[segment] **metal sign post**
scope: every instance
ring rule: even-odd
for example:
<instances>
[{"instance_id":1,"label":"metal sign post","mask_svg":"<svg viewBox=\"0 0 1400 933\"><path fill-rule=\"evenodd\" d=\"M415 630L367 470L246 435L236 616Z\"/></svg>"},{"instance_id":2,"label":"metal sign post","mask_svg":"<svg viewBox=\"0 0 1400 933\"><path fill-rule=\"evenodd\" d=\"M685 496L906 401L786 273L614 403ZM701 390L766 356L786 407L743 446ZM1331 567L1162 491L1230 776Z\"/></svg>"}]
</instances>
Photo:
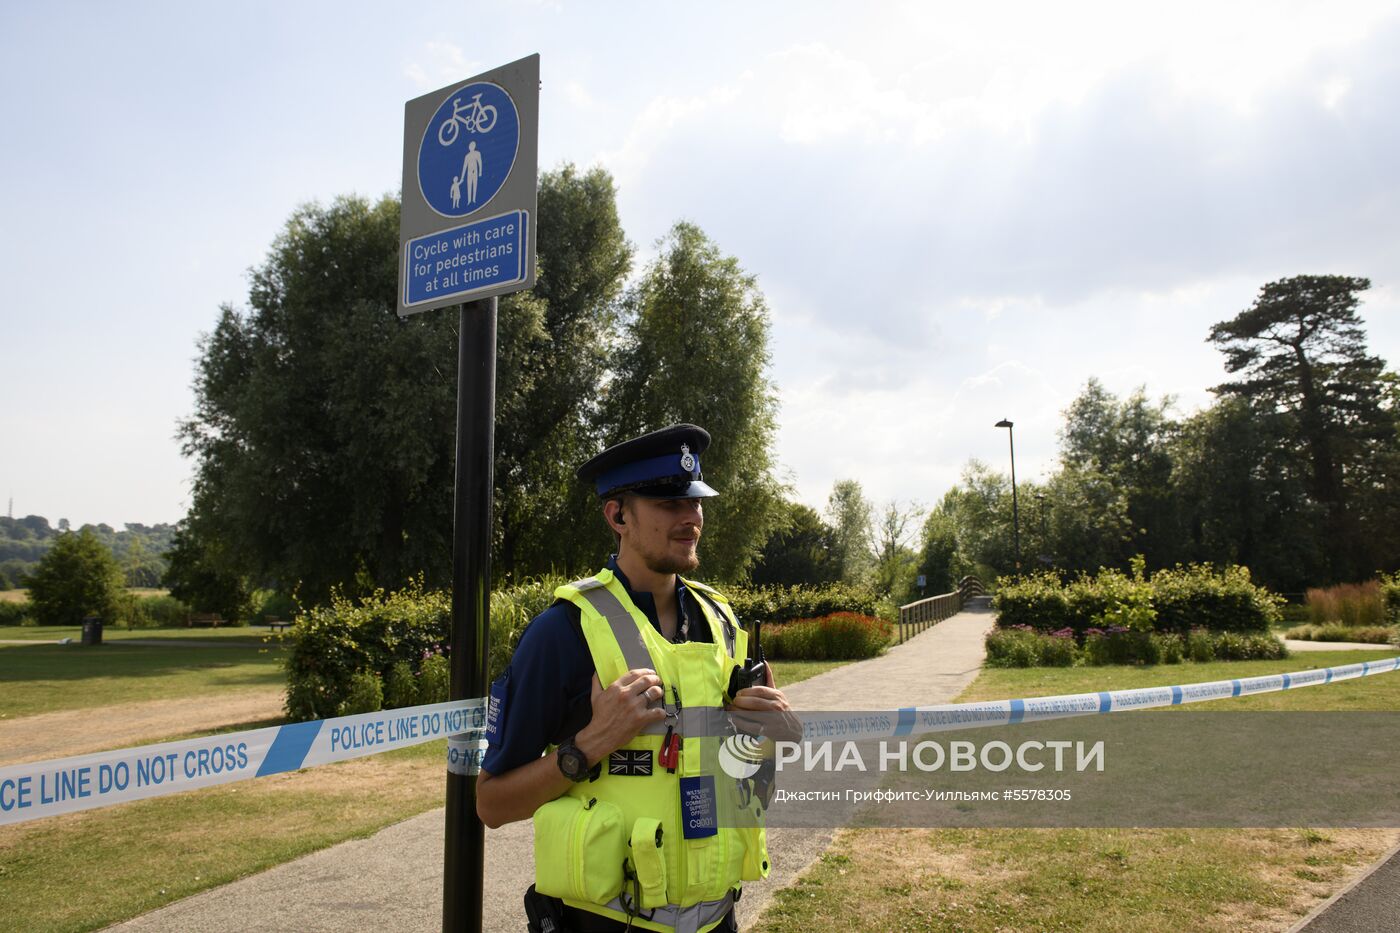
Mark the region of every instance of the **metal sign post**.
<instances>
[{"instance_id":1,"label":"metal sign post","mask_svg":"<svg viewBox=\"0 0 1400 933\"><path fill-rule=\"evenodd\" d=\"M487 681L493 478L497 296L532 287L535 281L535 234L537 175L539 56L534 55L406 103L401 224L398 314L403 316L449 305L460 305L452 589L451 700L485 696ZM482 755L478 735L448 737L443 906L443 931L478 933L482 928L484 827L476 815L475 783Z\"/></svg>"}]
</instances>

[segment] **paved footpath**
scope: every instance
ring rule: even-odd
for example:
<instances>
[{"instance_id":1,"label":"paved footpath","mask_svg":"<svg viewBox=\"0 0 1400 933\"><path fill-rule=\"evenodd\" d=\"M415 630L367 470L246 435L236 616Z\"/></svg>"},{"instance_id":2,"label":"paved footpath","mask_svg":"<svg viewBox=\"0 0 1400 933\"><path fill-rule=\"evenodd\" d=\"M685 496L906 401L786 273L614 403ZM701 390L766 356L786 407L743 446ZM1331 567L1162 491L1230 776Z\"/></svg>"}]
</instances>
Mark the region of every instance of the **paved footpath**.
<instances>
[{"instance_id":1,"label":"paved footpath","mask_svg":"<svg viewBox=\"0 0 1400 933\"><path fill-rule=\"evenodd\" d=\"M250 877L193 896L109 929L150 933L232 933L236 931L340 931L373 927L398 931L440 931L444 810L436 809L387 828L367 839L342 843ZM983 638L995 620L989 610L979 607L954 616L873 660L849 664L784 690L798 710L876 710L949 702L976 677L983 659ZM532 827L529 820L487 832L483 929L490 931L524 930L521 894L533 878ZM833 830L774 829L769 833L775 871L765 882L747 884L739 909L742 925L751 926L778 888L789 884L828 846Z\"/></svg>"}]
</instances>

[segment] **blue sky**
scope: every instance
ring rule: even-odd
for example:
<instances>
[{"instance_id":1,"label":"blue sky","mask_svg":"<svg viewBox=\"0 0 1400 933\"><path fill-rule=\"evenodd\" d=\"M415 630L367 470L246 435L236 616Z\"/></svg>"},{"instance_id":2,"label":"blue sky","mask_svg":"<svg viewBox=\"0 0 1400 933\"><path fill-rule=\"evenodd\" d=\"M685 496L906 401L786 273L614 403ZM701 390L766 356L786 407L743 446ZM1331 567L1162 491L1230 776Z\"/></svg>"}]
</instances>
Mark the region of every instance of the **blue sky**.
<instances>
[{"instance_id":1,"label":"blue sky","mask_svg":"<svg viewBox=\"0 0 1400 933\"><path fill-rule=\"evenodd\" d=\"M781 402L778 456L798 498L820 507L835 478L858 477L874 498L936 502L971 456L1005 467L1004 416L1017 422L1018 476L1033 479L1053 468L1060 412L1092 375L1116 391L1175 395L1182 414L1210 401L1206 388L1224 378L1219 354L1203 342L1210 324L1246 308L1263 282L1300 272L1366 275L1375 282L1363 305L1373 351L1400 365L1400 4L1181 3L1147 13L1130 4L900 4L248 3L7 4L0 11L0 206L0 262L11 290L0 312L0 497L13 495L15 512L83 522L178 521L188 505L190 464L179 456L174 425L189 412L196 341L224 303L245 304L247 278L296 204L352 192L373 196L398 190L405 100L532 52L542 54L541 166L602 164L616 175L623 222L642 262L676 219L694 220L757 277L772 310L772 374Z\"/></svg>"}]
</instances>

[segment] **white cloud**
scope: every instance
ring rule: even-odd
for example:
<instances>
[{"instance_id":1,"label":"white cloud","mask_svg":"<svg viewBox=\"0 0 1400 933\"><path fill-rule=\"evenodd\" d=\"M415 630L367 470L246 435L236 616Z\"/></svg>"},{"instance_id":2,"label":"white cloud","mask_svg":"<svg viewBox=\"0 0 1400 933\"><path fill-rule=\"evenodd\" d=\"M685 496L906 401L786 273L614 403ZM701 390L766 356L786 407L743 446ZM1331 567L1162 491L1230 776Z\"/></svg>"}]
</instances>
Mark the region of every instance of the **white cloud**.
<instances>
[{"instance_id":1,"label":"white cloud","mask_svg":"<svg viewBox=\"0 0 1400 933\"><path fill-rule=\"evenodd\" d=\"M429 91L484 71L486 67L482 62L468 59L460 47L452 43L439 40L425 42L423 49L424 60L416 60L405 65L403 72L420 90Z\"/></svg>"}]
</instances>

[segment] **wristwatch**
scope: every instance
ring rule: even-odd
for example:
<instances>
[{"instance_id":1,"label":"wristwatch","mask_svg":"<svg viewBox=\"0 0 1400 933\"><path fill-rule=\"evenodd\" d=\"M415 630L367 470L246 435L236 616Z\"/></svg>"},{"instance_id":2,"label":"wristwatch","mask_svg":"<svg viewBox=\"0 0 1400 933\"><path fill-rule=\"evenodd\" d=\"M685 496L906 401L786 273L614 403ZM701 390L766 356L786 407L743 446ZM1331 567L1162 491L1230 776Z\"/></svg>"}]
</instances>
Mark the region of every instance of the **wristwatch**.
<instances>
[{"instance_id":1,"label":"wristwatch","mask_svg":"<svg viewBox=\"0 0 1400 933\"><path fill-rule=\"evenodd\" d=\"M556 753L556 760L561 773L575 783L580 783L597 779L601 772L601 761L589 769L587 759L583 752L576 746L572 737L559 746Z\"/></svg>"}]
</instances>

